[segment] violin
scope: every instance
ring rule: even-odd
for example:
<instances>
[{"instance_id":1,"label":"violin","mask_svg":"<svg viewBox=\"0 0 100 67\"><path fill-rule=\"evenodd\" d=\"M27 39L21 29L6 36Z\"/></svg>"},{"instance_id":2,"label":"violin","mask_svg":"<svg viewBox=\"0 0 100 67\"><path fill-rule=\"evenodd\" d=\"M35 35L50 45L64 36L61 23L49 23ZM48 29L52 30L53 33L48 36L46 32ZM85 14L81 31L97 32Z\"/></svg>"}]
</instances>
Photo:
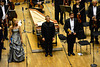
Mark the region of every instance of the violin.
<instances>
[{"instance_id":1,"label":"violin","mask_svg":"<svg viewBox=\"0 0 100 67\"><path fill-rule=\"evenodd\" d=\"M94 20L96 19L95 16L92 22L94 24L91 26L96 28L97 26L97 21Z\"/></svg>"},{"instance_id":2,"label":"violin","mask_svg":"<svg viewBox=\"0 0 100 67\"><path fill-rule=\"evenodd\" d=\"M77 13L77 18L79 23L83 22L82 21L81 18L81 14L78 14L79 13L84 9L86 8L84 7Z\"/></svg>"},{"instance_id":3,"label":"violin","mask_svg":"<svg viewBox=\"0 0 100 67\"><path fill-rule=\"evenodd\" d=\"M77 14L77 18L79 23L81 23L82 22L81 17L81 15L79 14Z\"/></svg>"}]
</instances>

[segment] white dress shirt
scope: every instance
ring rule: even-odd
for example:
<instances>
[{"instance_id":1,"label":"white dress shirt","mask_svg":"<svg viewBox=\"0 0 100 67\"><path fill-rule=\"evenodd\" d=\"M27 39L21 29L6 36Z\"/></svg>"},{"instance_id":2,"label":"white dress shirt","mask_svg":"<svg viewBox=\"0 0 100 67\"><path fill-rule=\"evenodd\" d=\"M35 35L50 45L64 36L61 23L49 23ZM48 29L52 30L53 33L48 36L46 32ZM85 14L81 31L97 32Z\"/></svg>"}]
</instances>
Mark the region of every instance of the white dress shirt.
<instances>
[{"instance_id":1,"label":"white dress shirt","mask_svg":"<svg viewBox=\"0 0 100 67\"><path fill-rule=\"evenodd\" d=\"M71 18L70 20L71 32L75 33L74 32L74 19L72 20Z\"/></svg>"},{"instance_id":2,"label":"white dress shirt","mask_svg":"<svg viewBox=\"0 0 100 67\"><path fill-rule=\"evenodd\" d=\"M0 7L2 8L3 15L2 19L4 20L6 17L6 15L4 5Z\"/></svg>"},{"instance_id":3,"label":"white dress shirt","mask_svg":"<svg viewBox=\"0 0 100 67\"><path fill-rule=\"evenodd\" d=\"M6 0L4 1L6 1L6 5L8 5L8 1Z\"/></svg>"},{"instance_id":4,"label":"white dress shirt","mask_svg":"<svg viewBox=\"0 0 100 67\"><path fill-rule=\"evenodd\" d=\"M38 0L37 0L38 2L40 1Z\"/></svg>"},{"instance_id":5,"label":"white dress shirt","mask_svg":"<svg viewBox=\"0 0 100 67\"><path fill-rule=\"evenodd\" d=\"M97 7L96 6L94 7L93 5L93 14L96 18Z\"/></svg>"}]
</instances>

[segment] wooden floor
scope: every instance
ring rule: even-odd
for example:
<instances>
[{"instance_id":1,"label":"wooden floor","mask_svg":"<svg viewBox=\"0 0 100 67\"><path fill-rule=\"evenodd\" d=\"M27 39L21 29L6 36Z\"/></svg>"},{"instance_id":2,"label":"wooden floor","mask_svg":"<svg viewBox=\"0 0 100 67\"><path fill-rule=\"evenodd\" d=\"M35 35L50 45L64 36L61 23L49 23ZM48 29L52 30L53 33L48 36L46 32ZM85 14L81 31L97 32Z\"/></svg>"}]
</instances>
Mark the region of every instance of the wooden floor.
<instances>
[{"instance_id":1,"label":"wooden floor","mask_svg":"<svg viewBox=\"0 0 100 67\"><path fill-rule=\"evenodd\" d=\"M65 55L64 49L63 51L56 52L53 52L53 57L47 56L49 57L45 57L45 53L44 52L40 53L32 53L27 37L27 34L25 33L21 34L23 35L23 41L25 45L25 46L23 45L25 53L25 61L18 63L13 62L8 64L8 60L9 48L9 42L6 40L4 43L5 48L6 46L6 50L3 50L2 53L2 60L0 62L0 67L71 67L72 64L72 67L90 67L90 63L91 65L93 60L92 58L93 54L92 56L93 52L90 55L89 50L90 47L88 47L88 51L87 52L85 47L86 46L82 47L83 56L79 56L77 53L80 51L79 46L78 44L78 52L75 51L76 49L76 45L75 43L74 50L75 54L77 55L73 56L69 56L71 57ZM25 30L29 32L32 32L32 29L34 25L32 24L32 20L28 10L24 10L25 18L26 23L25 21L25 23L26 27L25 25ZM100 67L100 44L98 45L95 44L95 52L94 50L95 54L94 52L95 56L95 64L99 65L97 66ZM23 21L24 18L23 17L22 7L26 8L27 6L27 4L21 4L23 5L16 6L16 11L18 15L18 19ZM52 15L52 19L54 19L54 7L51 6L51 4L47 4L50 8L50 10ZM60 29L60 33L64 33L62 34L66 35L64 31L63 30L63 26L59 24ZM49 14L50 16L50 14L46 6L44 4L45 15ZM67 43L64 44L62 41L62 45L63 44L66 51L67 53ZM86 34L90 34L89 31L88 27L85 32ZM22 33L24 29L24 22L22 22ZM87 36L87 40L89 41L90 40L90 36ZM93 49L93 47L90 48L92 48L91 52ZM100 43L100 38L99 41Z\"/></svg>"}]
</instances>

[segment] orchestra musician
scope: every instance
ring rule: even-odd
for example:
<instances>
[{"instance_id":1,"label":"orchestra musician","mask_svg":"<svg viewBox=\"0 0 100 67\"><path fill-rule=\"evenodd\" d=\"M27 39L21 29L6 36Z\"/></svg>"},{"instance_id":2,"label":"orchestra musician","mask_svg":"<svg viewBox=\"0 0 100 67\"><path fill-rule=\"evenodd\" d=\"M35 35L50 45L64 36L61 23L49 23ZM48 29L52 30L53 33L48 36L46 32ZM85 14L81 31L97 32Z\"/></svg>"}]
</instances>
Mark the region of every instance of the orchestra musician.
<instances>
[{"instance_id":1,"label":"orchestra musician","mask_svg":"<svg viewBox=\"0 0 100 67\"><path fill-rule=\"evenodd\" d=\"M80 3L81 1L80 0L76 0L76 4L73 5L74 18L76 18L81 21L78 21L80 25L79 24L80 28L78 29L83 30L83 22L86 22L85 9L85 4L84 6Z\"/></svg>"},{"instance_id":2,"label":"orchestra musician","mask_svg":"<svg viewBox=\"0 0 100 67\"><path fill-rule=\"evenodd\" d=\"M2 16L2 20L1 20L3 24L4 32L4 39L8 40L7 36L8 34L7 28L7 24L6 21L7 23L6 19L8 15L7 16L8 7L9 6L5 5L4 4L5 1L1 1L0 4L1 4L0 9Z\"/></svg>"},{"instance_id":3,"label":"orchestra musician","mask_svg":"<svg viewBox=\"0 0 100 67\"><path fill-rule=\"evenodd\" d=\"M100 15L100 9L97 5L97 0L93 0L92 3L93 4L90 8L89 6L88 12L88 16L90 19L90 24L91 36L91 43L93 43L94 39L93 34L94 28L96 32L97 30L98 32L99 24L98 18ZM95 37L96 43L97 44L99 44L98 40L98 36Z\"/></svg>"},{"instance_id":4,"label":"orchestra musician","mask_svg":"<svg viewBox=\"0 0 100 67\"><path fill-rule=\"evenodd\" d=\"M64 29L67 34L67 38L68 48L68 56L72 55L70 54L75 55L75 53L73 51L74 44L76 40L76 35L78 31L78 27L79 29L78 25L79 26L77 22L78 22L76 18L74 18L74 13L71 11L69 14L70 18L66 20L65 21Z\"/></svg>"},{"instance_id":5,"label":"orchestra musician","mask_svg":"<svg viewBox=\"0 0 100 67\"><path fill-rule=\"evenodd\" d=\"M55 18L59 24L59 11L60 13L60 22L63 26L63 13L60 8L60 5L63 5L63 0L55 0L55 4L54 4L54 0L52 0L52 5L54 6L55 5Z\"/></svg>"},{"instance_id":6,"label":"orchestra musician","mask_svg":"<svg viewBox=\"0 0 100 67\"><path fill-rule=\"evenodd\" d=\"M46 58L48 56L48 52L51 57L54 55L52 55L52 51L53 47L52 42L54 39L55 32L55 28L54 23L50 21L50 17L47 15L45 18L46 22L43 23L41 28L42 38L43 42L44 40L45 46L45 52L46 52L45 56Z\"/></svg>"},{"instance_id":7,"label":"orchestra musician","mask_svg":"<svg viewBox=\"0 0 100 67\"><path fill-rule=\"evenodd\" d=\"M44 0L32 0L33 5L34 5L35 8L35 5L42 5L43 7ZM29 6L32 7L32 5ZM30 0L30 1L31 1L31 0Z\"/></svg>"}]
</instances>

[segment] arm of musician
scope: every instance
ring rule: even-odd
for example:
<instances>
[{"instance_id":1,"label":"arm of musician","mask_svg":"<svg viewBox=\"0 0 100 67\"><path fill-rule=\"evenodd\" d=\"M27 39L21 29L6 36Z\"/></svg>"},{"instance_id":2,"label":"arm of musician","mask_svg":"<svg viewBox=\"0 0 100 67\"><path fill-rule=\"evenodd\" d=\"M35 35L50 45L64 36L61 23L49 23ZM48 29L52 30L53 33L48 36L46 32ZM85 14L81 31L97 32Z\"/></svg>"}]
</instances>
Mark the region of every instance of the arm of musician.
<instances>
[{"instance_id":1,"label":"arm of musician","mask_svg":"<svg viewBox=\"0 0 100 67\"><path fill-rule=\"evenodd\" d=\"M21 27L19 25L19 30L21 39L21 43L23 43L22 36Z\"/></svg>"},{"instance_id":2,"label":"arm of musician","mask_svg":"<svg viewBox=\"0 0 100 67\"><path fill-rule=\"evenodd\" d=\"M9 31L9 41L11 44L11 40L12 32L12 26L10 26Z\"/></svg>"},{"instance_id":3,"label":"arm of musician","mask_svg":"<svg viewBox=\"0 0 100 67\"><path fill-rule=\"evenodd\" d=\"M92 19L91 7L88 8L88 12L87 16Z\"/></svg>"},{"instance_id":4,"label":"arm of musician","mask_svg":"<svg viewBox=\"0 0 100 67\"><path fill-rule=\"evenodd\" d=\"M42 38L45 38L45 31L44 24L43 22L41 29Z\"/></svg>"},{"instance_id":5,"label":"arm of musician","mask_svg":"<svg viewBox=\"0 0 100 67\"><path fill-rule=\"evenodd\" d=\"M74 16L75 16L77 12L76 7L76 5L73 5L73 10Z\"/></svg>"},{"instance_id":6,"label":"arm of musician","mask_svg":"<svg viewBox=\"0 0 100 67\"><path fill-rule=\"evenodd\" d=\"M54 6L54 0L52 0L52 6Z\"/></svg>"},{"instance_id":7,"label":"arm of musician","mask_svg":"<svg viewBox=\"0 0 100 67\"><path fill-rule=\"evenodd\" d=\"M1 39L0 37L1 42L3 42L3 38L2 27L0 27L0 33Z\"/></svg>"},{"instance_id":8,"label":"arm of musician","mask_svg":"<svg viewBox=\"0 0 100 67\"><path fill-rule=\"evenodd\" d=\"M66 19L65 22L64 29L67 34L69 34L68 29L68 28L67 24L68 26L67 21Z\"/></svg>"},{"instance_id":9,"label":"arm of musician","mask_svg":"<svg viewBox=\"0 0 100 67\"><path fill-rule=\"evenodd\" d=\"M55 27L53 22L53 33L52 31L53 35L53 39L54 41L55 31Z\"/></svg>"},{"instance_id":10,"label":"arm of musician","mask_svg":"<svg viewBox=\"0 0 100 67\"><path fill-rule=\"evenodd\" d=\"M78 33L79 29L79 23L77 23L78 21L76 18L76 27L74 33L75 31L75 35Z\"/></svg>"}]
</instances>

